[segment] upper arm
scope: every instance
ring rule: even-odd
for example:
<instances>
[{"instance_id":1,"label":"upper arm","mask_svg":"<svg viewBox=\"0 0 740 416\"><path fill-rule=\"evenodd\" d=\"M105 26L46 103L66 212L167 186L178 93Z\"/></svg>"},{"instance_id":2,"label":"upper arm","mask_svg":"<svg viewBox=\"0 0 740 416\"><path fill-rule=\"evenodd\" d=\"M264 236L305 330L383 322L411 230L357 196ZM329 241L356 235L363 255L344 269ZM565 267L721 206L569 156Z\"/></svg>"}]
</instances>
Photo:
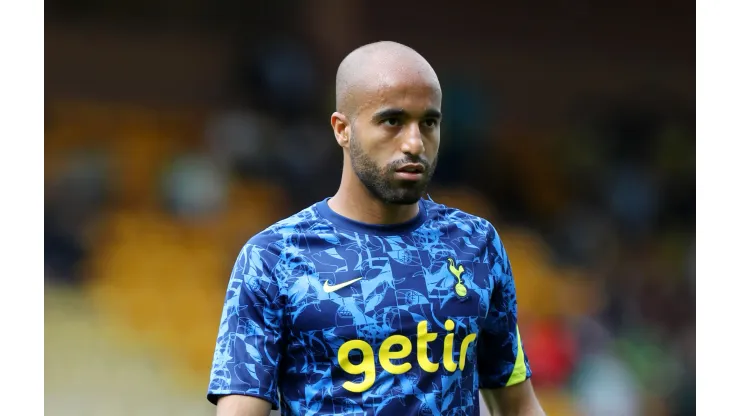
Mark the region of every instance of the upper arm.
<instances>
[{"instance_id":1,"label":"upper arm","mask_svg":"<svg viewBox=\"0 0 740 416\"><path fill-rule=\"evenodd\" d=\"M520 416L544 416L544 412L537 401L530 379L525 381L508 387L481 391L482 395L487 406L491 413L496 416L507 416L511 415Z\"/></svg>"},{"instance_id":2,"label":"upper arm","mask_svg":"<svg viewBox=\"0 0 740 416\"><path fill-rule=\"evenodd\" d=\"M233 267L226 294L217 338L207 397L214 405L223 396L234 395L251 396L270 404L273 409L279 408L278 389L279 364L281 359L282 311L278 301L279 293L277 282L271 274L278 258L267 250L264 244L255 244L250 240L241 251ZM233 398L223 403L243 402Z\"/></svg>"},{"instance_id":3,"label":"upper arm","mask_svg":"<svg viewBox=\"0 0 740 416\"><path fill-rule=\"evenodd\" d=\"M269 416L272 405L269 402L263 399L250 396L238 395L230 395L219 398L217 405L217 416Z\"/></svg>"},{"instance_id":4,"label":"upper arm","mask_svg":"<svg viewBox=\"0 0 740 416\"><path fill-rule=\"evenodd\" d=\"M517 301L513 275L508 257L498 234L493 229L489 249L489 259L494 277L494 285L491 295L488 314L484 320L479 336L477 357L480 382L480 387L492 389L519 384L531 377L531 371L527 357L524 351L522 341L519 333L517 317Z\"/></svg>"}]
</instances>

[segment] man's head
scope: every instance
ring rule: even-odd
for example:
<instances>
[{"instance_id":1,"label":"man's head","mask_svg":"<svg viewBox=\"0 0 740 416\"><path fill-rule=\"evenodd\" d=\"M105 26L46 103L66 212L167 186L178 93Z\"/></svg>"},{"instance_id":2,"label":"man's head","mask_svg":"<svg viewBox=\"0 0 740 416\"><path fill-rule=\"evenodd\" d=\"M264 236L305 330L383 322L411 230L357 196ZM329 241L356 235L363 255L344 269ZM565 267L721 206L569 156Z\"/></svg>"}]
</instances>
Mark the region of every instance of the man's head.
<instances>
[{"instance_id":1,"label":"man's head","mask_svg":"<svg viewBox=\"0 0 740 416\"><path fill-rule=\"evenodd\" d=\"M423 57L409 47L393 42L378 42L358 48L347 56L339 66L336 81L336 111L332 116L331 121L337 141L343 149L355 175L374 197L387 204L412 204L417 202L423 195L436 167L440 138L441 105L442 95L438 79L433 69Z\"/></svg>"}]
</instances>

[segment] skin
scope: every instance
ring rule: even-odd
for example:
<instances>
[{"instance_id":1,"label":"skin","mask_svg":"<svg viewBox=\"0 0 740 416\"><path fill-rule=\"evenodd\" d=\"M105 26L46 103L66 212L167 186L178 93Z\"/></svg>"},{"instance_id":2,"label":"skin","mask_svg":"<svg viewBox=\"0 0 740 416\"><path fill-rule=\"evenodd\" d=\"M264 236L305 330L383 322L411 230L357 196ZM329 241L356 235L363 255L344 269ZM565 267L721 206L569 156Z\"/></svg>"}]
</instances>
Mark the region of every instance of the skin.
<instances>
[{"instance_id":1,"label":"skin","mask_svg":"<svg viewBox=\"0 0 740 416\"><path fill-rule=\"evenodd\" d=\"M391 42L379 42L354 50L340 65L337 74L337 111L333 113L330 120L336 139L344 154L343 173L338 191L329 201L329 206L336 212L346 217L365 223L388 224L399 223L413 219L418 213L418 201L424 195L436 165L440 139L441 106L442 94L437 76L426 60L410 48ZM425 169L420 181L399 180L394 171L407 163L420 163Z\"/></svg>"},{"instance_id":2,"label":"skin","mask_svg":"<svg viewBox=\"0 0 740 416\"><path fill-rule=\"evenodd\" d=\"M271 405L268 401L258 398L250 396L234 395L229 395L220 398L217 403L217 416L269 416L271 409Z\"/></svg>"},{"instance_id":3,"label":"skin","mask_svg":"<svg viewBox=\"0 0 740 416\"><path fill-rule=\"evenodd\" d=\"M340 65L337 73L336 90L337 111L332 114L330 119L336 141L343 150L343 173L338 191L327 203L338 214L357 221L374 224L394 224L411 220L419 213L418 201L424 196L436 166L440 140L440 132L442 93L438 78L429 63L414 50L395 42L379 42L358 48L347 56ZM497 416L544 416L529 380L517 385L493 390L481 390L488 408ZM267 416L270 411L269 403L259 398L233 395L222 398L218 403L218 416ZM424 171L419 180L408 180L398 176L396 170L409 162L424 165Z\"/></svg>"},{"instance_id":4,"label":"skin","mask_svg":"<svg viewBox=\"0 0 740 416\"><path fill-rule=\"evenodd\" d=\"M521 383L514 385L497 389L481 389L481 394L484 401L492 416L545 416L545 412L540 405L537 399L530 380L528 379Z\"/></svg>"}]
</instances>

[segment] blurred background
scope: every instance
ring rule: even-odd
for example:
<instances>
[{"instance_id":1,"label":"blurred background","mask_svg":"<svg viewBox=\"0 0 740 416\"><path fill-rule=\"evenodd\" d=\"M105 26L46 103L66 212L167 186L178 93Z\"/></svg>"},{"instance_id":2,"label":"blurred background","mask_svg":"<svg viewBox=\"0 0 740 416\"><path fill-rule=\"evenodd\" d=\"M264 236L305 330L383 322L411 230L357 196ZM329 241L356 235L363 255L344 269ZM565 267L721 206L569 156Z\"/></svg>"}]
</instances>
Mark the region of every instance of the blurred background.
<instances>
[{"instance_id":1,"label":"blurred background","mask_svg":"<svg viewBox=\"0 0 740 416\"><path fill-rule=\"evenodd\" d=\"M333 193L339 184L342 156L330 130L336 66L355 47L377 40L395 40L415 48L432 63L444 89L442 148L431 198L488 218L499 230L511 258L519 295L520 329L535 375L533 383L548 415L589 416L681 416L694 414L695 77L694 4L686 1L523 1L506 3L368 0L176 1L52 0L45 3L45 409L53 415L214 415L205 393L226 283L239 249L255 232Z\"/></svg>"}]
</instances>

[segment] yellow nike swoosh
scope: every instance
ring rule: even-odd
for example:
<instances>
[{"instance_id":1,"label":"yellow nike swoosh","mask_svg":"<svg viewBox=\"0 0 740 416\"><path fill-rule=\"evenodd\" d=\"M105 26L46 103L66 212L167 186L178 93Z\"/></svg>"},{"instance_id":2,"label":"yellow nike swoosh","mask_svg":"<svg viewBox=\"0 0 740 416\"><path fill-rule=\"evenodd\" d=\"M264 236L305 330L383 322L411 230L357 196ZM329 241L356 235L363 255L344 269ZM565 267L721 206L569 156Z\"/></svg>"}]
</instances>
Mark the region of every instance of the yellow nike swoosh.
<instances>
[{"instance_id":1,"label":"yellow nike swoosh","mask_svg":"<svg viewBox=\"0 0 740 416\"><path fill-rule=\"evenodd\" d=\"M350 285L353 283L362 279L362 277L360 277L355 279L342 283L332 286L330 286L326 280L324 284L323 288L325 292L330 293Z\"/></svg>"}]
</instances>

